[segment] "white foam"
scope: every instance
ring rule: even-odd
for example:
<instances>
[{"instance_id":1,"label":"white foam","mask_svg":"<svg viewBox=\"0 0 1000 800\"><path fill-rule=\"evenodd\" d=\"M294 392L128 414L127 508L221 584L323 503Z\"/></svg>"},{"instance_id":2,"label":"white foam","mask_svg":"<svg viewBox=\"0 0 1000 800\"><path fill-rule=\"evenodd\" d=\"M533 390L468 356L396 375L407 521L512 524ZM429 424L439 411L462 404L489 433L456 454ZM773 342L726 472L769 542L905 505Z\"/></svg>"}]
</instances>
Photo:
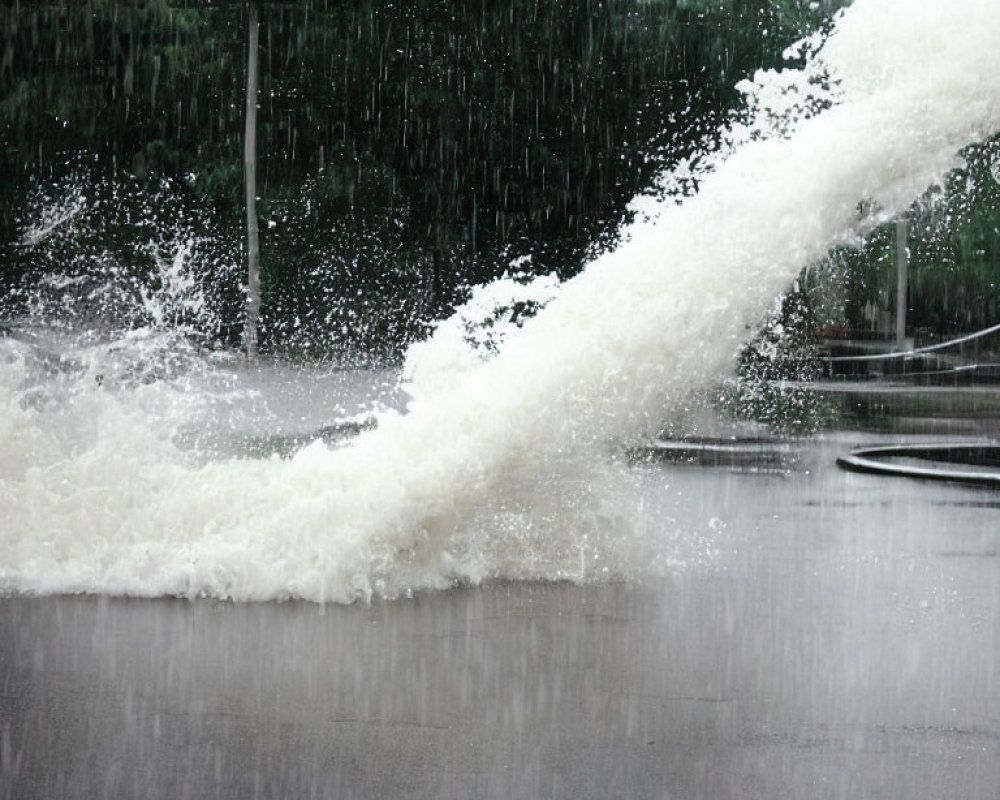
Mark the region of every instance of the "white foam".
<instances>
[{"instance_id":1,"label":"white foam","mask_svg":"<svg viewBox=\"0 0 1000 800\"><path fill-rule=\"evenodd\" d=\"M960 148L1000 128L1000 9L994 0L859 0L840 17L834 33L800 75L759 75L743 86L759 108L780 106L792 87L815 86L819 75L835 79L822 99L836 104L821 113L801 109L735 126L717 159L699 168L700 192L678 204L676 196L650 206L619 248L597 259L487 360L463 363L447 380L434 368L406 414L384 413L377 428L348 447L308 446L290 460L246 458L195 465L176 452L139 389L77 392L54 407L25 403L26 359L12 351L0 358L4 466L0 476L0 587L15 591L209 595L248 599L291 597L340 601L487 576L584 578L627 573L650 555L646 531L635 529L630 477L610 456L654 431L686 396L724 376L740 343L802 267L899 212L957 164ZM60 414L90 430L76 439L54 423ZM176 383L164 382L148 394L175 390ZM859 220L860 203L876 212Z\"/></svg>"}]
</instances>

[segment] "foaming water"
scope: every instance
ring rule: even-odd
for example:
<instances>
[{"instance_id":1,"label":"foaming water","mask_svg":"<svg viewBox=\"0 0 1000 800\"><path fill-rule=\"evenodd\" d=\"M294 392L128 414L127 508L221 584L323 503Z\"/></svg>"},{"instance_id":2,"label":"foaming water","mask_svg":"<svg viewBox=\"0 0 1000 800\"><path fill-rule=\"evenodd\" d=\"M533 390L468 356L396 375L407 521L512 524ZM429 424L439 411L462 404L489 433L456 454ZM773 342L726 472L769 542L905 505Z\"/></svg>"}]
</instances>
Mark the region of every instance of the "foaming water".
<instances>
[{"instance_id":1,"label":"foaming water","mask_svg":"<svg viewBox=\"0 0 1000 800\"><path fill-rule=\"evenodd\" d=\"M840 16L830 37L805 44L806 67L744 82L753 115L728 129L719 150L662 178L663 200L641 202L642 219L627 231L624 243L559 288L545 283L525 298L545 308L475 356L451 357L466 338L446 327L409 357L412 397L405 412L372 402L378 426L348 442L314 441L288 457L183 448L178 433L212 408L238 403L242 387L233 370L198 355L164 367L162 354L176 349L150 345L157 356L117 372L67 360L64 350L49 364L40 348L12 339L0 342L0 434L6 455L0 470L0 588L10 591L207 595L247 599L294 597L339 601L492 577L589 579L627 576L675 558L638 510L644 487L620 460L624 447L654 433L687 397L724 376L739 345L801 268L899 213L960 163L958 151L1000 129L1000 47L1000 10L994 0L860 0ZM683 196L694 177L699 193ZM360 401L347 415L367 411Z\"/></svg>"}]
</instances>

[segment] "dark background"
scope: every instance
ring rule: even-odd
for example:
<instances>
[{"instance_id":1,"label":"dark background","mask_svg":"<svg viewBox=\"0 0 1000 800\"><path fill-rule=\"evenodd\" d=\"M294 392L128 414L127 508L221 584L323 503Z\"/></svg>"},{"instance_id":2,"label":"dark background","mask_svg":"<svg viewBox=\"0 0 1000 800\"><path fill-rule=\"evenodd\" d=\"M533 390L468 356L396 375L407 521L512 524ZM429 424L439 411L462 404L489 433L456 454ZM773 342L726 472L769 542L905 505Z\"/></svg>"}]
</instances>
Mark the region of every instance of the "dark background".
<instances>
[{"instance_id":1,"label":"dark background","mask_svg":"<svg viewBox=\"0 0 1000 800\"><path fill-rule=\"evenodd\" d=\"M302 2L261 2L258 185L263 281L263 348L312 354L361 350L391 356L462 298L464 287L501 275L515 258L530 255L525 271L570 276L596 251L613 244L632 196L650 190L655 174L702 144L739 99L733 85L759 68L780 66L783 48L826 20L842 2L627 0L482 0L461 3L306 0ZM2 7L0 78L0 282L3 317L14 318L42 307L49 318L89 316L129 324L148 322L126 302L97 302L102 281L149 287L157 256L168 261L180 241L192 242L187 262L211 301L192 321L211 342L235 344L241 328L244 255L242 171L248 5L241 2L7 2ZM939 331L969 329L996 320L997 188L988 151L971 168L983 177L973 198L963 195L944 233L939 225L912 244L916 260L911 320ZM859 253L837 253L839 321L859 326L861 307L884 287L893 292L889 233ZM39 237L24 233L67 206L68 198L78 198L72 219Z\"/></svg>"}]
</instances>

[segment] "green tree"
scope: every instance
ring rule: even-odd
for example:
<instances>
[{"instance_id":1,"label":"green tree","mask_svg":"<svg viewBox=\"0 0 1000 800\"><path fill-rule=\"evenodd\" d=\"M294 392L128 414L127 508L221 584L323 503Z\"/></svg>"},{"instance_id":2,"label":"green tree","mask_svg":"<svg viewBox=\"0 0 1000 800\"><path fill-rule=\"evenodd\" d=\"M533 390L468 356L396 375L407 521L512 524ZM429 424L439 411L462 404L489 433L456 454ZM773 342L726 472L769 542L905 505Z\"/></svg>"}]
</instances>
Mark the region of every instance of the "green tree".
<instances>
[{"instance_id":1,"label":"green tree","mask_svg":"<svg viewBox=\"0 0 1000 800\"><path fill-rule=\"evenodd\" d=\"M329 338L360 335L334 305L339 302L386 322L375 325L405 339L420 328L416 321L445 311L465 284L496 276L516 256L532 253L536 270L573 274L593 250L612 243L633 196L649 187L657 171L691 150L733 104L735 83L759 67L778 66L782 49L830 11L830 3L650 0L485 0L479 3L304 0L262 3L258 169L266 346L330 319ZM0 182L5 242L15 241L23 221L25 187L65 176L70 154L91 153L93 180L167 182L193 207L209 208L212 230L238 236L241 200L246 4L225 2L65 0L45 3L22 2L2 10L4 58L0 65ZM34 255L5 248L3 283L19 282Z\"/></svg>"}]
</instances>

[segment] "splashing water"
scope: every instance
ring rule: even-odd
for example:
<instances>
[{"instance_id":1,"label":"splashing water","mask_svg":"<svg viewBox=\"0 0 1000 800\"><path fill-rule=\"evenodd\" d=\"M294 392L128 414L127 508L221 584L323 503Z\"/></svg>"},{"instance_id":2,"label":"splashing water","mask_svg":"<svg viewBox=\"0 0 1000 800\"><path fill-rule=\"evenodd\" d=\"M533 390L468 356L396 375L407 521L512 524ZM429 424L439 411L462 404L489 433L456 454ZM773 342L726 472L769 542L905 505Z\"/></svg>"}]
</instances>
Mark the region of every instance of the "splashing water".
<instances>
[{"instance_id":1,"label":"splashing water","mask_svg":"<svg viewBox=\"0 0 1000 800\"><path fill-rule=\"evenodd\" d=\"M186 368L114 393L93 372L12 339L0 342L0 436L6 455L0 468L0 588L10 591L207 595L247 599L293 597L342 601L495 576L585 579L630 573L650 555L629 509L635 497L615 454L655 432L692 391L711 385L727 372L739 345L801 268L898 214L960 163L959 150L1000 130L1000 47L1000 10L994 0L860 0L838 17L830 35L792 49L807 59L803 69L759 74L741 85L751 111L723 132L722 145L662 177L660 199L637 199L640 219L626 231L625 242L562 286L544 285L513 303L530 301L545 309L486 344L486 358L453 355L468 342L461 316L411 353L412 399L406 412L381 411L378 428L341 447L316 441L289 458L197 459L177 447L175 434L205 402L229 402L233 388L209 368ZM495 311L506 307L487 292L478 297ZM89 390L73 377L83 369Z\"/></svg>"}]
</instances>

